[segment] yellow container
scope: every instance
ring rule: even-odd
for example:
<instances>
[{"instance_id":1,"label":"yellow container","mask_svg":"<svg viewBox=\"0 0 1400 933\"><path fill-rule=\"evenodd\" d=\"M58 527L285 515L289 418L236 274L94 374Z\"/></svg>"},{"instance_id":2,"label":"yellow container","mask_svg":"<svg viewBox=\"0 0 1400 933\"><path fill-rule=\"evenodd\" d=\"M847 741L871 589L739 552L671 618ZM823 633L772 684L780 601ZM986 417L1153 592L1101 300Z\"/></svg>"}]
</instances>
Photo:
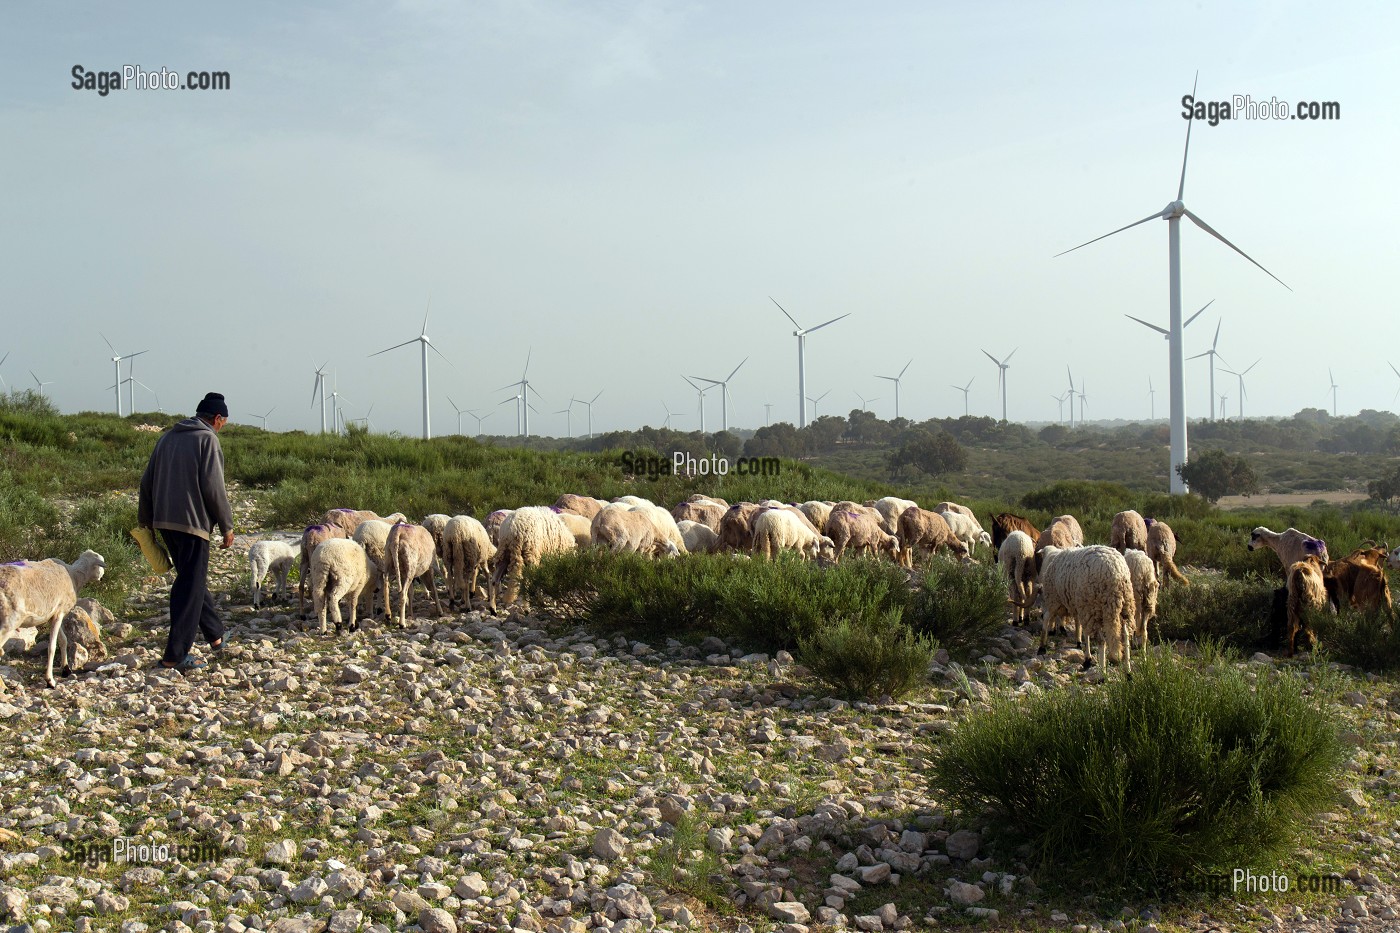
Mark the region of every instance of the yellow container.
<instances>
[{"instance_id":1,"label":"yellow container","mask_svg":"<svg viewBox=\"0 0 1400 933\"><path fill-rule=\"evenodd\" d=\"M143 555L156 574L166 574L173 566L164 546L157 538L153 529L145 527L135 527L129 532L139 545Z\"/></svg>"}]
</instances>

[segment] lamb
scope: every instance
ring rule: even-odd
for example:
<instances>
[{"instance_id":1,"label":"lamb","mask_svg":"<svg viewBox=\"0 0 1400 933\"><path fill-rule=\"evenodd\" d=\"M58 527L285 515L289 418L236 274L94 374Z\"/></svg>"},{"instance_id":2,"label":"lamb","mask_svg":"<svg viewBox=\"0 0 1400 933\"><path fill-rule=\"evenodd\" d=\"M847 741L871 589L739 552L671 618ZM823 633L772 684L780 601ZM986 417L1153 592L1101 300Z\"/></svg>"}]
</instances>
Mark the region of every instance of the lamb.
<instances>
[{"instance_id":1,"label":"lamb","mask_svg":"<svg viewBox=\"0 0 1400 933\"><path fill-rule=\"evenodd\" d=\"M259 607L261 600L261 586L270 573L274 576L276 586L275 592L278 597L286 598L289 574L300 553L299 546L286 541L274 539L255 541L251 546L248 553L251 575L252 603L254 607Z\"/></svg>"},{"instance_id":2,"label":"lamb","mask_svg":"<svg viewBox=\"0 0 1400 933\"><path fill-rule=\"evenodd\" d=\"M507 518L512 514L513 510L496 510L489 514L483 523L488 532L488 535L493 545L499 547L499 530Z\"/></svg>"},{"instance_id":3,"label":"lamb","mask_svg":"<svg viewBox=\"0 0 1400 933\"><path fill-rule=\"evenodd\" d=\"M942 514L922 509L915 505L905 510L898 518L898 536L900 543L900 563L904 566L913 569L918 555L926 553L929 559L941 547L946 547L963 560L969 559L967 548L954 534Z\"/></svg>"},{"instance_id":4,"label":"lamb","mask_svg":"<svg viewBox=\"0 0 1400 933\"><path fill-rule=\"evenodd\" d=\"M608 504L595 498L572 494L563 494L555 501L554 506L562 511L573 513L591 521L600 509Z\"/></svg>"},{"instance_id":5,"label":"lamb","mask_svg":"<svg viewBox=\"0 0 1400 933\"><path fill-rule=\"evenodd\" d=\"M1014 608L1014 617L1017 622L1029 621L1035 594L1035 575L1034 542L1027 533L1018 529L1011 532L1003 541L998 551L998 562L1007 578L1010 601Z\"/></svg>"},{"instance_id":6,"label":"lamb","mask_svg":"<svg viewBox=\"0 0 1400 933\"><path fill-rule=\"evenodd\" d=\"M1262 525L1252 530L1247 548L1250 552L1262 547L1272 549L1280 559L1286 575L1294 564L1310 556L1317 555L1325 566L1329 559L1325 542L1319 539L1291 527L1280 533L1274 532Z\"/></svg>"},{"instance_id":7,"label":"lamb","mask_svg":"<svg viewBox=\"0 0 1400 933\"><path fill-rule=\"evenodd\" d=\"M1358 548L1346 557L1329 563L1324 568L1324 582L1330 599L1337 611L1347 608L1373 609L1384 607L1388 613L1394 610L1385 570L1388 549L1385 545Z\"/></svg>"},{"instance_id":8,"label":"lamb","mask_svg":"<svg viewBox=\"0 0 1400 933\"><path fill-rule=\"evenodd\" d=\"M1011 513L1000 513L993 516L993 523L991 535L992 545L998 551L1008 535L1013 531L1020 530L1029 536L1033 542L1037 540L1041 533L1029 520Z\"/></svg>"},{"instance_id":9,"label":"lamb","mask_svg":"<svg viewBox=\"0 0 1400 933\"><path fill-rule=\"evenodd\" d=\"M583 548L592 544L591 518L587 518L577 513L567 510L556 512L574 537L576 547Z\"/></svg>"},{"instance_id":10,"label":"lamb","mask_svg":"<svg viewBox=\"0 0 1400 933\"><path fill-rule=\"evenodd\" d=\"M1146 552L1147 527L1142 515L1134 510L1125 510L1115 514L1112 520L1110 535L1110 546L1122 553L1129 549L1133 549Z\"/></svg>"},{"instance_id":11,"label":"lamb","mask_svg":"<svg viewBox=\"0 0 1400 933\"><path fill-rule=\"evenodd\" d=\"M974 555L976 545L981 543L991 547L991 536L983 530L976 521L959 512L946 511L937 513L943 516L954 536L959 539L965 547L970 557Z\"/></svg>"},{"instance_id":12,"label":"lamb","mask_svg":"<svg viewBox=\"0 0 1400 933\"><path fill-rule=\"evenodd\" d=\"M751 551L753 546L753 535L752 524L754 519L762 510L756 503L741 502L731 506L722 517L718 531L721 550L729 550L747 553Z\"/></svg>"},{"instance_id":13,"label":"lamb","mask_svg":"<svg viewBox=\"0 0 1400 933\"><path fill-rule=\"evenodd\" d=\"M716 502L707 500L701 501L688 501L680 503L672 509L671 514L677 523L688 520L703 524L718 533L720 522L729 507Z\"/></svg>"},{"instance_id":14,"label":"lamb","mask_svg":"<svg viewBox=\"0 0 1400 933\"><path fill-rule=\"evenodd\" d=\"M76 604L78 592L88 584L100 580L105 571L105 559L95 551L86 550L71 564L55 558L34 562L22 560L0 565L0 656L6 642L20 628L49 626L50 630L46 683L51 687L56 686L53 671L54 658L63 639L62 628L63 619Z\"/></svg>"},{"instance_id":15,"label":"lamb","mask_svg":"<svg viewBox=\"0 0 1400 933\"><path fill-rule=\"evenodd\" d=\"M320 524L307 527L303 532L300 547L299 580L298 585L298 610L301 617L306 618L305 598L309 579L309 567L310 557L318 546L325 541L335 538L348 538L351 533L341 524Z\"/></svg>"},{"instance_id":16,"label":"lamb","mask_svg":"<svg viewBox=\"0 0 1400 933\"><path fill-rule=\"evenodd\" d=\"M719 540L717 532L708 526L692 520L682 520L677 523L687 550L691 554L702 553L712 553L718 550Z\"/></svg>"},{"instance_id":17,"label":"lamb","mask_svg":"<svg viewBox=\"0 0 1400 933\"><path fill-rule=\"evenodd\" d=\"M1178 568L1174 561L1177 544L1176 536L1168 524L1161 521L1145 519L1148 529L1145 551L1156 567L1160 585L1165 586L1169 579L1178 581L1184 585L1190 585L1190 582Z\"/></svg>"},{"instance_id":18,"label":"lamb","mask_svg":"<svg viewBox=\"0 0 1400 933\"><path fill-rule=\"evenodd\" d=\"M1041 533L1036 542L1036 549L1037 553L1049 546L1053 546L1062 550L1083 546L1083 534L1079 524L1073 516L1063 515L1053 519Z\"/></svg>"},{"instance_id":19,"label":"lamb","mask_svg":"<svg viewBox=\"0 0 1400 933\"><path fill-rule=\"evenodd\" d=\"M1129 548L1122 552L1130 572L1134 599L1134 640L1146 652L1149 624L1156 616L1159 587L1156 565L1143 550Z\"/></svg>"},{"instance_id":20,"label":"lamb","mask_svg":"<svg viewBox=\"0 0 1400 933\"><path fill-rule=\"evenodd\" d=\"M338 508L327 511L318 524L330 525L342 528L346 532L342 537L352 537L355 530L362 522L369 520L384 520L391 524L402 521L406 521L406 517L401 513L395 513L389 516L381 516L371 510L359 510L344 508Z\"/></svg>"},{"instance_id":21,"label":"lamb","mask_svg":"<svg viewBox=\"0 0 1400 933\"><path fill-rule=\"evenodd\" d=\"M943 501L933 506L931 510L937 512L946 512L950 511L962 514L971 519L977 521L976 515L972 509L966 506L950 501Z\"/></svg>"},{"instance_id":22,"label":"lamb","mask_svg":"<svg viewBox=\"0 0 1400 933\"><path fill-rule=\"evenodd\" d=\"M507 584L505 605L512 605L517 597L519 583L526 568L537 564L548 554L565 552L575 547L574 539L558 514L545 507L526 507L514 511L500 526L498 549L491 578L490 609L495 612L497 596L503 584Z\"/></svg>"},{"instance_id":23,"label":"lamb","mask_svg":"<svg viewBox=\"0 0 1400 933\"><path fill-rule=\"evenodd\" d=\"M630 552L659 557L678 553L665 531L648 509L607 508L600 511L592 521L592 536L598 543L614 552Z\"/></svg>"},{"instance_id":24,"label":"lamb","mask_svg":"<svg viewBox=\"0 0 1400 933\"><path fill-rule=\"evenodd\" d=\"M826 525L826 535L834 544L834 561L838 563L847 549L853 547L858 551L867 551L876 556L885 552L894 560L899 560L900 546L897 536L885 532L879 519L872 514L842 510L833 510Z\"/></svg>"},{"instance_id":25,"label":"lamb","mask_svg":"<svg viewBox=\"0 0 1400 933\"><path fill-rule=\"evenodd\" d=\"M412 582L416 579L422 582L434 601L439 617L444 613L435 583L436 546L430 533L423 527L401 522L392 526L386 544L386 604L390 579L399 591L398 606L399 626L406 626L406 613L410 607Z\"/></svg>"},{"instance_id":26,"label":"lamb","mask_svg":"<svg viewBox=\"0 0 1400 933\"><path fill-rule=\"evenodd\" d=\"M444 549L442 558L445 569L449 602L458 597L465 607L470 608L472 596L476 593L478 575L487 568L490 558L494 556L495 550L483 525L473 517L459 514L449 520L443 531ZM567 513L574 519L587 523L579 514Z\"/></svg>"},{"instance_id":27,"label":"lamb","mask_svg":"<svg viewBox=\"0 0 1400 933\"><path fill-rule=\"evenodd\" d=\"M865 506L872 507L880 514L882 525L887 533L898 535L899 519L906 510L912 507L917 507L917 503L911 500L891 496L887 496L880 499L866 502Z\"/></svg>"},{"instance_id":28,"label":"lamb","mask_svg":"<svg viewBox=\"0 0 1400 933\"><path fill-rule=\"evenodd\" d=\"M357 609L363 592L369 587L371 594L371 615L373 607L373 589L380 576L380 569L370 558L365 548L353 539L333 538L320 543L312 554L310 565L310 586L320 634L328 633L328 611L338 634L342 629L340 599L349 599L349 616L348 627L352 632L358 629ZM395 527L416 527L407 525L396 525Z\"/></svg>"},{"instance_id":29,"label":"lamb","mask_svg":"<svg viewBox=\"0 0 1400 933\"><path fill-rule=\"evenodd\" d=\"M1289 565L1287 577L1287 654L1292 657L1296 651L1299 633L1303 634L1309 648L1316 646L1316 635L1307 624L1307 614L1314 611L1321 611L1328 603L1323 568L1323 560L1318 554L1314 553Z\"/></svg>"},{"instance_id":30,"label":"lamb","mask_svg":"<svg viewBox=\"0 0 1400 933\"><path fill-rule=\"evenodd\" d=\"M1044 620L1040 649L1045 650L1049 629L1054 622L1074 618L1085 652L1085 667L1091 663L1093 638L1100 638L1099 664L1106 669L1108 659L1123 660L1126 668L1131 669L1131 658L1125 651L1125 637L1130 635L1134 627L1134 597L1131 572L1123 555L1108 546L1098 545L1068 549L1048 546L1041 550L1039 581L1044 606Z\"/></svg>"},{"instance_id":31,"label":"lamb","mask_svg":"<svg viewBox=\"0 0 1400 933\"><path fill-rule=\"evenodd\" d=\"M800 513L783 509L773 509L762 512L753 521L754 554L760 554L770 561L776 559L778 552L784 548L796 550L806 559L814 559L831 554L834 548L833 539L817 533Z\"/></svg>"}]
</instances>

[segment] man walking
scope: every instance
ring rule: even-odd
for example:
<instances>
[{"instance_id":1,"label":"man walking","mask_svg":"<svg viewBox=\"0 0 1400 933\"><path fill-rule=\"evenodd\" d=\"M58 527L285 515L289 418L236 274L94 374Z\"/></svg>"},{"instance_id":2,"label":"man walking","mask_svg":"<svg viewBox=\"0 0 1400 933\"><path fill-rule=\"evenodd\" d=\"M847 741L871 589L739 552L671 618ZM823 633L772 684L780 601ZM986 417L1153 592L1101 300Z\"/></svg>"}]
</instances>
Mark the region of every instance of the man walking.
<instances>
[{"instance_id":1,"label":"man walking","mask_svg":"<svg viewBox=\"0 0 1400 933\"><path fill-rule=\"evenodd\" d=\"M224 484L224 457L217 435L228 419L228 410L223 394L208 393L196 408L196 416L176 423L158 440L141 480L138 510L138 524L160 530L177 576L170 590L170 631L161 666L185 671L205 666L189 654L198 629L215 652L223 649L224 625L208 590L207 577L212 529L216 523L223 533L221 549L233 546L233 519Z\"/></svg>"}]
</instances>

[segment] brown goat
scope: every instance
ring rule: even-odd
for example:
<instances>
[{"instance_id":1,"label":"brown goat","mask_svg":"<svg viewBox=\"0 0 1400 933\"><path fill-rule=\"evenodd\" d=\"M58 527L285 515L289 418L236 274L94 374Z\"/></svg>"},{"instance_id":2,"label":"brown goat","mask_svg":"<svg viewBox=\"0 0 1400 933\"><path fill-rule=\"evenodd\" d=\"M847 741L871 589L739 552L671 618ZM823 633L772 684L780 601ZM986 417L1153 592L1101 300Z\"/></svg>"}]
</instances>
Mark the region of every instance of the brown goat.
<instances>
[{"instance_id":1,"label":"brown goat","mask_svg":"<svg viewBox=\"0 0 1400 933\"><path fill-rule=\"evenodd\" d=\"M1039 537L1041 532L1026 518L1010 513L1003 512L993 516L992 527L992 547L999 552L1001 545L1010 533L1018 530L1024 532L1034 543Z\"/></svg>"}]
</instances>

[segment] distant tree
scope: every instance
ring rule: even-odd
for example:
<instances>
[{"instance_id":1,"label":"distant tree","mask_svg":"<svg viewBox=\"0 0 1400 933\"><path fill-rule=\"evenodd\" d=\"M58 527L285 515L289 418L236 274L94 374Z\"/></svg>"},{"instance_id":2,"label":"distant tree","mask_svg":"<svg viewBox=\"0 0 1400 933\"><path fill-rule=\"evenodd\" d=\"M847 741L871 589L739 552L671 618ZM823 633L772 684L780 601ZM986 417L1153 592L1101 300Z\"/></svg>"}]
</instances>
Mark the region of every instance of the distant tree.
<instances>
[{"instance_id":1,"label":"distant tree","mask_svg":"<svg viewBox=\"0 0 1400 933\"><path fill-rule=\"evenodd\" d=\"M1051 424L1040 430L1039 435L1040 440L1049 445L1056 446L1063 442L1069 437L1070 433L1069 429L1065 425L1059 424Z\"/></svg>"},{"instance_id":2,"label":"distant tree","mask_svg":"<svg viewBox=\"0 0 1400 933\"><path fill-rule=\"evenodd\" d=\"M804 454L803 439L795 426L788 422L779 422L756 430L753 436L744 445L745 456L773 456L799 458Z\"/></svg>"},{"instance_id":3,"label":"distant tree","mask_svg":"<svg viewBox=\"0 0 1400 933\"><path fill-rule=\"evenodd\" d=\"M819 418L809 424L802 432L805 436L808 448L813 452L822 451L829 451L835 449L846 431L847 423L845 419L835 416L827 415Z\"/></svg>"},{"instance_id":4,"label":"distant tree","mask_svg":"<svg viewBox=\"0 0 1400 933\"><path fill-rule=\"evenodd\" d=\"M1228 454L1224 451L1216 449L1206 451L1178 467L1178 473L1191 489L1211 503L1226 495L1250 495L1259 489L1258 476L1245 457Z\"/></svg>"},{"instance_id":5,"label":"distant tree","mask_svg":"<svg viewBox=\"0 0 1400 933\"><path fill-rule=\"evenodd\" d=\"M725 457L732 458L737 457L743 449L743 443L736 435L728 431L719 431L709 437L709 446L712 451Z\"/></svg>"},{"instance_id":6,"label":"distant tree","mask_svg":"<svg viewBox=\"0 0 1400 933\"><path fill-rule=\"evenodd\" d=\"M888 442L893 433L893 429L890 423L882 420L871 412L857 409L850 412L845 436L853 442L863 444L879 444Z\"/></svg>"},{"instance_id":7,"label":"distant tree","mask_svg":"<svg viewBox=\"0 0 1400 933\"><path fill-rule=\"evenodd\" d=\"M1388 506L1394 498L1400 494L1400 467L1396 467L1378 479L1368 482L1367 489L1369 498L1380 502Z\"/></svg>"},{"instance_id":8,"label":"distant tree","mask_svg":"<svg viewBox=\"0 0 1400 933\"><path fill-rule=\"evenodd\" d=\"M959 472L966 467L967 453L953 436L944 431L935 432L915 431L913 436L898 448L889 458L891 474L897 477L905 475L910 468L916 469L931 477L947 473Z\"/></svg>"}]
</instances>

